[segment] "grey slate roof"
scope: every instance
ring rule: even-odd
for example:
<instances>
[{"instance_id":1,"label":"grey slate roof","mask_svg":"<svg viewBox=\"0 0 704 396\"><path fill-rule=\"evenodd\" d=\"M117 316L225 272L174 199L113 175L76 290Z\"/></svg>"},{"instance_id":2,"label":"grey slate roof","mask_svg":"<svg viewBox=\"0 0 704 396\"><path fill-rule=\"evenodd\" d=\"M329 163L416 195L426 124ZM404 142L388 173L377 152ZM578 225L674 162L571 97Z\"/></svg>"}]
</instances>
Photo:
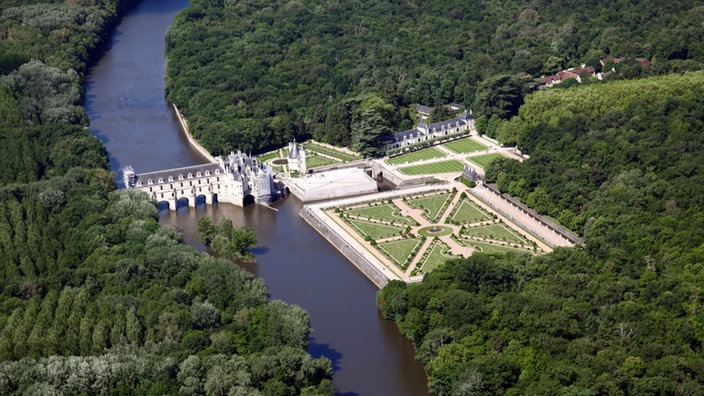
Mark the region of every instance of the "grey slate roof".
<instances>
[{"instance_id":1,"label":"grey slate roof","mask_svg":"<svg viewBox=\"0 0 704 396\"><path fill-rule=\"evenodd\" d=\"M415 109L418 113L425 114L430 114L434 108L426 106L418 104L415 105Z\"/></svg>"},{"instance_id":2,"label":"grey slate roof","mask_svg":"<svg viewBox=\"0 0 704 396\"><path fill-rule=\"evenodd\" d=\"M291 159L298 159L300 155L298 145L294 138L293 142L291 150L290 150L288 158Z\"/></svg>"},{"instance_id":3,"label":"grey slate roof","mask_svg":"<svg viewBox=\"0 0 704 396\"><path fill-rule=\"evenodd\" d=\"M149 180L152 180L152 183L157 184L160 178L165 182L169 182L169 177L173 177L174 182L175 181L179 180L179 175L182 175L184 180L188 179L189 172L195 178L199 171L202 177L208 172L212 175L219 174L223 174L223 173L220 167L217 163L208 163L210 164L205 164L158 171L139 174L136 175L137 182L141 182L144 185L148 184Z\"/></svg>"},{"instance_id":4,"label":"grey slate roof","mask_svg":"<svg viewBox=\"0 0 704 396\"><path fill-rule=\"evenodd\" d=\"M393 135L393 138L395 142L402 142L404 141L404 137L408 138L412 135L413 137L417 137L420 132L417 128L397 133Z\"/></svg>"},{"instance_id":5,"label":"grey slate roof","mask_svg":"<svg viewBox=\"0 0 704 396\"><path fill-rule=\"evenodd\" d=\"M461 115L455 118L427 125L422 121L417 128L401 132L394 134L394 142L403 142L405 137L410 138L412 134L416 138L421 131L420 129L426 129L428 133L433 133L434 130L438 132L457 127L457 125L462 126L466 125L468 120L473 117L466 109Z\"/></svg>"}]
</instances>

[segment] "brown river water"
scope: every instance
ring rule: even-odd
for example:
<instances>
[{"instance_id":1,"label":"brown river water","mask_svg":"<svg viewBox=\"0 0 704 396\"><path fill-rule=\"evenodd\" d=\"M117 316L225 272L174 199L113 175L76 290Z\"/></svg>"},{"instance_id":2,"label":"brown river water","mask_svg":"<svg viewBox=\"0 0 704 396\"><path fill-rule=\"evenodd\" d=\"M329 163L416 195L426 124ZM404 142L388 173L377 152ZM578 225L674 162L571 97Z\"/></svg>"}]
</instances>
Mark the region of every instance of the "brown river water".
<instances>
[{"instance_id":1,"label":"brown river water","mask_svg":"<svg viewBox=\"0 0 704 396\"><path fill-rule=\"evenodd\" d=\"M160 223L174 226L183 233L185 242L200 250L206 249L196 238L196 223L199 218L206 215L215 218L225 216L233 220L234 226L249 225L256 230L258 243L254 251L258 263L245 268L266 281L272 298L301 306L309 312L313 329L309 352L315 356L326 356L333 362L334 380L339 395L428 395L427 380L421 365L415 361L413 346L399 332L394 323L381 317L375 305L376 287L297 215L302 203L291 197L274 205L277 210L253 205L241 208L225 204L192 208L183 207L173 212L164 209L160 213ZM176 13L188 5L187 0L144 0L141 5L124 18L114 34L111 45L100 61L90 70L86 87L86 107L91 119L91 131L105 143L109 152L111 167L117 174L117 182L121 184L121 168L132 165L138 173L193 165L206 162L197 152L190 148L169 105L164 98L165 61L163 56L164 36Z\"/></svg>"}]
</instances>

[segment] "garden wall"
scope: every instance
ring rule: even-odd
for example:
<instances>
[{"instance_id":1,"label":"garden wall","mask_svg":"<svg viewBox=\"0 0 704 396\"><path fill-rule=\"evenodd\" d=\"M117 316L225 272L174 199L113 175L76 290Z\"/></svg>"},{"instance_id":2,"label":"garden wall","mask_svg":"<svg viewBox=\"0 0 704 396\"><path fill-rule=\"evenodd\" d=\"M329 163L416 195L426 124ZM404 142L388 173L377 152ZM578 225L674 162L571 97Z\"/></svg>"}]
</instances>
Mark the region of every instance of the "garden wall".
<instances>
[{"instance_id":1,"label":"garden wall","mask_svg":"<svg viewBox=\"0 0 704 396\"><path fill-rule=\"evenodd\" d=\"M336 248L366 276L378 287L382 288L388 283L389 279L361 254L347 243L344 238L332 229L324 219L319 218L309 207L304 205L299 214L304 220L327 240Z\"/></svg>"}]
</instances>

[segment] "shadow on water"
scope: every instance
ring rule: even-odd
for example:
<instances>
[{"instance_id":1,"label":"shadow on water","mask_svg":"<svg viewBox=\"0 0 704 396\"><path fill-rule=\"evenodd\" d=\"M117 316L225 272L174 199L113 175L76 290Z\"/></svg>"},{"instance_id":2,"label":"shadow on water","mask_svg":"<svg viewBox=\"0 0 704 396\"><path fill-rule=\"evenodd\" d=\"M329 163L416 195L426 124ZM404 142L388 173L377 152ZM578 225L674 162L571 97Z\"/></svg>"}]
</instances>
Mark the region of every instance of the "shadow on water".
<instances>
[{"instance_id":1,"label":"shadow on water","mask_svg":"<svg viewBox=\"0 0 704 396\"><path fill-rule=\"evenodd\" d=\"M189 3L186 1L163 1L161 2L142 2L139 7L140 13L144 14L148 14L167 15L176 13L182 10Z\"/></svg>"},{"instance_id":2,"label":"shadow on water","mask_svg":"<svg viewBox=\"0 0 704 396\"><path fill-rule=\"evenodd\" d=\"M250 248L249 251L256 256L260 256L268 253L272 250L269 247L265 246L255 246L257 247Z\"/></svg>"},{"instance_id":3,"label":"shadow on water","mask_svg":"<svg viewBox=\"0 0 704 396\"><path fill-rule=\"evenodd\" d=\"M340 370L340 362L342 358L342 354L333 348L329 344L321 343L316 343L315 337L310 337L309 342L308 353L315 358L326 357L331 361L332 365L333 373L334 373Z\"/></svg>"},{"instance_id":4,"label":"shadow on water","mask_svg":"<svg viewBox=\"0 0 704 396\"><path fill-rule=\"evenodd\" d=\"M159 223L174 227L183 234L183 241L200 251L212 253L197 237L197 222L206 215L214 220L225 217L233 221L235 227L246 225L254 227L259 247L252 249L257 262L241 264L244 269L266 280L271 297L300 306L309 312L315 338L311 338L310 353L315 356L325 356L331 360L334 371L334 384L341 396L379 395L428 396L424 369L416 362L412 344L400 335L394 323L381 318L375 303L377 288L333 246L299 216L302 204L293 196L269 207L252 205L242 208L230 205L198 205L192 209L182 200L177 211L169 211L165 202L160 204ZM163 58L164 32L173 19L172 14L189 4L187 0L143 0L134 12L124 18L117 30L119 39L111 41L110 51L89 73L86 102L93 133L106 143L117 184L122 185L121 166L132 165L138 173L206 163L200 154L190 148L170 107L163 99L165 62Z\"/></svg>"}]
</instances>

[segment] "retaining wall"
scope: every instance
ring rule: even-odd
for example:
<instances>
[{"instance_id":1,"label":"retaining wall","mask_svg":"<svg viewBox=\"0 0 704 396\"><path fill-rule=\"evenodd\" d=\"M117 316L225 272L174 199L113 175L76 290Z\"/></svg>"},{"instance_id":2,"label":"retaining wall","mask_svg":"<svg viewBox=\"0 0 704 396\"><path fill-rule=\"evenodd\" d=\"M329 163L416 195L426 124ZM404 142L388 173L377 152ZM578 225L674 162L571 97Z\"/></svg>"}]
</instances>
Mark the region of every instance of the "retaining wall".
<instances>
[{"instance_id":1,"label":"retaining wall","mask_svg":"<svg viewBox=\"0 0 704 396\"><path fill-rule=\"evenodd\" d=\"M216 162L215 158L211 155L209 151L199 144L191 135L185 119L178 109L176 105L172 104L174 110L179 120L182 130L188 141L191 147L193 148L206 158L212 163Z\"/></svg>"},{"instance_id":2,"label":"retaining wall","mask_svg":"<svg viewBox=\"0 0 704 396\"><path fill-rule=\"evenodd\" d=\"M386 164L372 161L371 164L373 175L372 176L376 178L381 172L384 178L395 185L398 189L416 186L430 180L434 179L434 176L422 176L414 178L403 178L397 175L394 170L386 166Z\"/></svg>"},{"instance_id":3,"label":"retaining wall","mask_svg":"<svg viewBox=\"0 0 704 396\"><path fill-rule=\"evenodd\" d=\"M382 288L388 283L389 279L383 274L359 252L347 244L343 237L333 230L328 225L324 220L319 218L310 208L304 205L299 214L306 222L320 234L349 260L366 276L378 287Z\"/></svg>"}]
</instances>

